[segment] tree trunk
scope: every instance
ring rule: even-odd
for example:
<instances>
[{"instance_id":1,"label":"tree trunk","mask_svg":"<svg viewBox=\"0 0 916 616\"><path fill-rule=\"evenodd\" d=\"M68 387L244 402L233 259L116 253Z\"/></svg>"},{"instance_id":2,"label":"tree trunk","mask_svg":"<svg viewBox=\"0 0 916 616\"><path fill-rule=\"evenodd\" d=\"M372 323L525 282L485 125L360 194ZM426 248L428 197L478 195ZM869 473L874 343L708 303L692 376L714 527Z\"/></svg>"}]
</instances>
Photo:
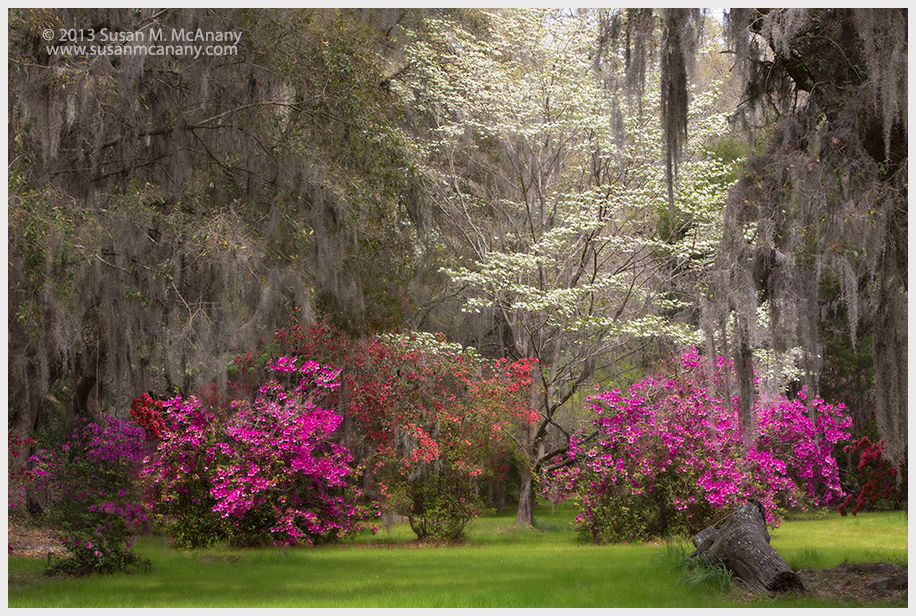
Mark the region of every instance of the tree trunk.
<instances>
[{"instance_id":1,"label":"tree trunk","mask_svg":"<svg viewBox=\"0 0 916 616\"><path fill-rule=\"evenodd\" d=\"M533 521L535 500L534 481L534 475L544 451L543 439L538 437L540 427L529 424L524 445L524 450L528 460L521 465L520 472L521 476L518 507L515 521L516 525L533 526ZM532 384L530 394L530 402L531 408L539 408L539 395L537 367L532 367Z\"/></svg>"},{"instance_id":2,"label":"tree trunk","mask_svg":"<svg viewBox=\"0 0 916 616\"><path fill-rule=\"evenodd\" d=\"M533 525L534 494L533 479L531 471L527 468L523 468L521 472L521 485L519 495L519 500L515 524L529 526Z\"/></svg>"},{"instance_id":3,"label":"tree trunk","mask_svg":"<svg viewBox=\"0 0 916 616\"><path fill-rule=\"evenodd\" d=\"M43 409L47 403L46 397L52 385L63 375L65 368L63 344L59 335L59 315L52 308L48 308L37 318L39 331L30 331L22 320L11 317L8 321L8 369L9 435L15 437L20 444L11 446L8 471L18 475L30 468L29 457L35 453L34 446L22 444L25 439L34 436L41 422ZM32 487L28 487L24 501L9 511L22 516L41 513L44 504ZM14 315L26 305L26 299L18 286L11 283L11 291L8 300L9 314Z\"/></svg>"},{"instance_id":4,"label":"tree trunk","mask_svg":"<svg viewBox=\"0 0 916 616\"><path fill-rule=\"evenodd\" d=\"M705 555L710 562L722 564L755 591L768 594L790 591L805 591L802 581L770 544L770 538L766 528L763 506L757 501L751 500L737 508L721 529L709 527L694 536L693 542L697 549L690 557Z\"/></svg>"}]
</instances>

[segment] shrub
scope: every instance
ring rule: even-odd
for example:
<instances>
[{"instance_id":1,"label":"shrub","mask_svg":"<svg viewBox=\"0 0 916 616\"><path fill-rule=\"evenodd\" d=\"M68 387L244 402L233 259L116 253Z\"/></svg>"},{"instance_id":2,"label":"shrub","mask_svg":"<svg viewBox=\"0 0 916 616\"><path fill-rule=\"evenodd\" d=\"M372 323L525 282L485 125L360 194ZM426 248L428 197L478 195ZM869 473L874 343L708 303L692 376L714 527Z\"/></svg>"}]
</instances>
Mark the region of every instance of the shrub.
<instances>
[{"instance_id":1,"label":"shrub","mask_svg":"<svg viewBox=\"0 0 916 616\"><path fill-rule=\"evenodd\" d=\"M156 411L161 417L160 440L154 453L147 459L143 472L147 490L147 496L156 519L162 523L178 546L186 548L205 547L226 539L227 529L221 517L215 513L216 500L211 494L213 469L215 464L214 447L217 443L219 422L214 414L206 410L194 396L187 400L176 397L162 403Z\"/></svg>"},{"instance_id":2,"label":"shrub","mask_svg":"<svg viewBox=\"0 0 916 616\"><path fill-rule=\"evenodd\" d=\"M467 522L482 511L481 485L498 475L512 448L512 441L505 436L532 419L528 407L531 378L528 362L487 361L470 352L453 349L440 337L416 335L361 341L359 358L348 369L349 414L371 448L370 480L380 498L398 513L407 516L419 538L457 539Z\"/></svg>"},{"instance_id":3,"label":"shrub","mask_svg":"<svg viewBox=\"0 0 916 616\"><path fill-rule=\"evenodd\" d=\"M453 542L461 537L468 522L479 515L482 509L482 504L472 481L465 477L463 482L459 478L436 475L431 475L418 480L409 480L400 484L393 499L396 503L395 510L407 516L412 530L419 539L429 539Z\"/></svg>"},{"instance_id":4,"label":"shrub","mask_svg":"<svg viewBox=\"0 0 916 616\"><path fill-rule=\"evenodd\" d=\"M140 468L146 451L143 432L129 422L107 416L99 423L79 418L69 439L58 448L41 450L32 458L35 465L33 473L38 486L50 496L52 521L60 528L63 544L73 557L56 564L50 571L81 575L96 573L108 573L150 565L131 550L133 535L145 526L147 517L137 482Z\"/></svg>"},{"instance_id":5,"label":"shrub","mask_svg":"<svg viewBox=\"0 0 916 616\"><path fill-rule=\"evenodd\" d=\"M875 443L867 436L863 436L857 441L845 447L843 451L858 457L854 482L856 487L838 506L839 513L844 516L850 513L854 515L863 509L888 509L906 501L906 457L899 466L894 466L883 457L883 439Z\"/></svg>"},{"instance_id":6,"label":"shrub","mask_svg":"<svg viewBox=\"0 0 916 616\"><path fill-rule=\"evenodd\" d=\"M581 511L577 519L581 533L594 543L615 542L659 536L688 536L715 522L721 509L730 509L750 498L763 502L769 524L779 524L778 506L802 506L807 502L823 505L843 497L832 449L836 443L849 437L844 430L852 421L842 415L842 405L837 408L816 399L806 408L803 396L793 400L780 397L757 402L755 432L746 436L740 431L737 405L724 405L708 386L722 381L729 366L721 358L712 372L704 358L691 349L676 360L672 376L657 376L636 382L626 394L617 390L590 397L591 407L596 413L597 442L588 442L580 436L573 439L569 455L579 464L558 477L567 483L566 490L578 488Z\"/></svg>"},{"instance_id":7,"label":"shrub","mask_svg":"<svg viewBox=\"0 0 916 616\"><path fill-rule=\"evenodd\" d=\"M165 428L155 456L151 456L145 472L156 511L179 544L188 547L204 546L225 539L238 546L260 545L266 541L290 545L318 543L352 532L366 513L355 505L359 492L352 486L355 475L350 452L331 438L343 418L318 406L316 402L337 388L339 371L320 366L316 361L296 365L296 359L282 358L268 365L277 377L286 379L288 385L274 379L261 387L255 401L237 400L231 403L227 414L218 416L204 409L198 398L168 400L162 406Z\"/></svg>"}]
</instances>

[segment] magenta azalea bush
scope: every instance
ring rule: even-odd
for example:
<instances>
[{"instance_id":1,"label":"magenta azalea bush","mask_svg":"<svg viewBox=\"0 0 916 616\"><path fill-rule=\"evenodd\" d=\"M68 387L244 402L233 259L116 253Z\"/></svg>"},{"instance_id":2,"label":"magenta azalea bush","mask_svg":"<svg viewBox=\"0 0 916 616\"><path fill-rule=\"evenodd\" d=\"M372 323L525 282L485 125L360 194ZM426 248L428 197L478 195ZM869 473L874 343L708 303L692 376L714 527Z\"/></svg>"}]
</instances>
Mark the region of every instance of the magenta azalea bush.
<instances>
[{"instance_id":1,"label":"magenta azalea bush","mask_svg":"<svg viewBox=\"0 0 916 616\"><path fill-rule=\"evenodd\" d=\"M105 417L98 422L78 418L70 437L58 447L41 450L30 459L34 464L32 475L35 487L46 494L50 503L50 514L53 525L61 530L61 539L71 558L60 561L50 570L79 575L114 572L134 568L146 568L150 564L131 550L134 535L146 527L147 514L141 492L137 489L137 481L146 451L143 429L129 422L111 417Z\"/></svg>"},{"instance_id":2,"label":"magenta azalea bush","mask_svg":"<svg viewBox=\"0 0 916 616\"><path fill-rule=\"evenodd\" d=\"M297 545L321 542L353 532L366 514L356 503L360 492L353 486L356 471L350 452L331 438L343 419L317 404L337 388L339 371L309 361L297 366L295 359L280 358L269 365L277 377L261 387L254 401L236 400L220 415L206 410L198 398L172 398L161 405L163 431L156 453L149 458L145 473L156 512L179 544L188 547L208 545L225 539L236 545L257 545L270 541L276 544Z\"/></svg>"},{"instance_id":3,"label":"magenta azalea bush","mask_svg":"<svg viewBox=\"0 0 916 616\"><path fill-rule=\"evenodd\" d=\"M574 462L553 479L562 483L567 494L577 490L581 511L577 519L581 534L596 543L643 539L654 536L688 536L715 522L724 512L751 498L764 504L768 523L777 525L780 508L828 504L844 497L833 452L834 444L849 438L850 418L844 416L842 405L835 407L815 398L807 406L803 394L792 400L782 397L759 400L756 409L756 426L745 436L739 427L737 404L726 404L714 393L731 368L721 357L712 371L705 357L690 349L675 360L672 375L660 375L636 382L627 392L607 391L590 398L598 440L573 437L569 454Z\"/></svg>"}]
</instances>

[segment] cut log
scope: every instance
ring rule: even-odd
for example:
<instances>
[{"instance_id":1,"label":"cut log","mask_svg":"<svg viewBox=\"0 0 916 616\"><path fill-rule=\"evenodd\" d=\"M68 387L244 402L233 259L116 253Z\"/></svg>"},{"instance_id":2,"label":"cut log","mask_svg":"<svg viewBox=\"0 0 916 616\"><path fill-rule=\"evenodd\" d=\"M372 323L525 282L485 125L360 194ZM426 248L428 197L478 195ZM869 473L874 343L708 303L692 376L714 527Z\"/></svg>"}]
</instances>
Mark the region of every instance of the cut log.
<instances>
[{"instance_id":1,"label":"cut log","mask_svg":"<svg viewBox=\"0 0 916 616\"><path fill-rule=\"evenodd\" d=\"M693 541L696 549L691 557L705 556L710 562L721 564L743 581L754 591L769 594L791 591L805 592L802 581L770 544L770 537L766 528L764 507L757 501L751 500L737 508L731 516L722 524L721 528L709 527L694 536Z\"/></svg>"}]
</instances>

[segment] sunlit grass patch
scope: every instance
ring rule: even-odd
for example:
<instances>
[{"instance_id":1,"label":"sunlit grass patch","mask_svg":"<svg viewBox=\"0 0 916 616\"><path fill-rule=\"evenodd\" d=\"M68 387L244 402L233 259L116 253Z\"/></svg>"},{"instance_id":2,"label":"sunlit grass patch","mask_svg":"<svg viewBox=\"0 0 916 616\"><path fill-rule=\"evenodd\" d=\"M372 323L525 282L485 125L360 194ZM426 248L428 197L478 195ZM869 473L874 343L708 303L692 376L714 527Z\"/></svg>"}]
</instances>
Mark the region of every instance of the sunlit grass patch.
<instances>
[{"instance_id":1,"label":"sunlit grass patch","mask_svg":"<svg viewBox=\"0 0 916 616\"><path fill-rule=\"evenodd\" d=\"M903 511L861 513L856 516L841 516L834 509L816 520L786 521L779 528L771 529L771 543L791 567L794 561L801 568L831 568L847 562L864 562L886 560L906 564L908 555L907 514Z\"/></svg>"}]
</instances>

